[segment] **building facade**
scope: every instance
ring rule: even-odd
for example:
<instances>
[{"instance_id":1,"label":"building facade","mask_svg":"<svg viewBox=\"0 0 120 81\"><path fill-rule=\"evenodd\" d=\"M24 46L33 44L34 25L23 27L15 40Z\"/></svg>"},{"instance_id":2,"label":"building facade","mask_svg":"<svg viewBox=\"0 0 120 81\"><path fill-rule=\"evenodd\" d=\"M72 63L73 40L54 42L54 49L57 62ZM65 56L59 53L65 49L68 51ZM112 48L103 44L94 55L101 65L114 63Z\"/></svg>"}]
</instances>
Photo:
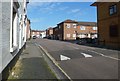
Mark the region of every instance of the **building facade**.
<instances>
[{"instance_id":1,"label":"building facade","mask_svg":"<svg viewBox=\"0 0 120 81\"><path fill-rule=\"evenodd\" d=\"M53 28L53 37L54 39L63 40L76 40L77 36L79 38L97 38L97 26L96 22L78 22L73 20L67 19L69 20L66 20L58 24L57 27Z\"/></svg>"},{"instance_id":2,"label":"building facade","mask_svg":"<svg viewBox=\"0 0 120 81\"><path fill-rule=\"evenodd\" d=\"M46 31L41 31L40 36L40 38L42 38L46 37Z\"/></svg>"},{"instance_id":3,"label":"building facade","mask_svg":"<svg viewBox=\"0 0 120 81\"><path fill-rule=\"evenodd\" d=\"M36 36L38 38L40 38L41 34L41 31L39 30L31 30L31 37Z\"/></svg>"},{"instance_id":4,"label":"building facade","mask_svg":"<svg viewBox=\"0 0 120 81\"><path fill-rule=\"evenodd\" d=\"M2 29L0 36L1 34L0 39L0 48L2 51L0 54L0 62L3 62L1 63L0 64L0 73L2 73L2 72L8 65L18 53L25 45L26 41L26 29L27 13L26 15L27 11L26 12L27 8L27 3L29 3L25 0L24 0L20 2L19 2L16 0L14 3L14 0L10 0L9 2L2 2L2 13L1 11L2 17L2 26L1 31Z\"/></svg>"},{"instance_id":5,"label":"building facade","mask_svg":"<svg viewBox=\"0 0 120 81\"><path fill-rule=\"evenodd\" d=\"M96 2L92 4L92 6L96 6L97 7L97 11L98 25L99 42L100 45L103 45L115 48L120 48L120 2Z\"/></svg>"},{"instance_id":6,"label":"building facade","mask_svg":"<svg viewBox=\"0 0 120 81\"><path fill-rule=\"evenodd\" d=\"M91 39L97 38L97 23L95 22L78 22L77 27L77 32L76 30L77 37L82 38L93 38Z\"/></svg>"},{"instance_id":7,"label":"building facade","mask_svg":"<svg viewBox=\"0 0 120 81\"><path fill-rule=\"evenodd\" d=\"M46 30L46 37L50 39L53 39L53 28L51 27L47 29Z\"/></svg>"},{"instance_id":8,"label":"building facade","mask_svg":"<svg viewBox=\"0 0 120 81\"><path fill-rule=\"evenodd\" d=\"M26 34L26 40L30 40L31 36L31 32L30 21L31 20L27 19L27 23Z\"/></svg>"},{"instance_id":9,"label":"building facade","mask_svg":"<svg viewBox=\"0 0 120 81\"><path fill-rule=\"evenodd\" d=\"M55 38L61 40L75 40L76 38L76 32L74 32L78 30L76 29L77 27L77 22L73 20L67 19L69 20L66 20L56 25L58 26L54 28L54 34L55 32L54 37Z\"/></svg>"}]
</instances>

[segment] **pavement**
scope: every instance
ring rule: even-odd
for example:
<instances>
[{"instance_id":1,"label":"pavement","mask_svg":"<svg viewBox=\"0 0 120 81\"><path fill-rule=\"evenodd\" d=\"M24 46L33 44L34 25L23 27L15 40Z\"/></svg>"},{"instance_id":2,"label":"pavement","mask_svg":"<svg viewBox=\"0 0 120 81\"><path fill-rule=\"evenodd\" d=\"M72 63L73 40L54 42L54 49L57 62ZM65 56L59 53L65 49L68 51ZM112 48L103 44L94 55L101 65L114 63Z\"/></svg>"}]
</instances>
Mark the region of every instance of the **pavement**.
<instances>
[{"instance_id":1,"label":"pavement","mask_svg":"<svg viewBox=\"0 0 120 81\"><path fill-rule=\"evenodd\" d=\"M118 62L120 59L119 60L119 55L120 51L114 50L103 48L92 47L81 45L74 44L67 42L54 40L42 39L34 39L36 40L31 40L35 43L42 46L48 53L50 56L54 58L54 59L66 74L73 80L86 81L86 79L88 79L87 81L100 81L98 80L107 81L118 81L119 76L118 73L119 69ZM67 57L71 59L67 60L61 60L61 55L65 56L65 58Z\"/></svg>"},{"instance_id":2,"label":"pavement","mask_svg":"<svg viewBox=\"0 0 120 81\"><path fill-rule=\"evenodd\" d=\"M9 78L10 80L13 79L28 81L55 81L59 79L66 81L119 81L118 79L119 77L118 72L119 65L118 67L119 55L120 51L113 50L100 48L86 46L74 44L67 42L54 40L44 39L33 39L29 41L28 41L26 45L26 50L21 54L20 58L11 74L12 77ZM64 59L66 59L67 57L68 60L61 60L61 54L63 58Z\"/></svg>"},{"instance_id":3,"label":"pavement","mask_svg":"<svg viewBox=\"0 0 120 81\"><path fill-rule=\"evenodd\" d=\"M10 80L14 80L17 79L15 80L20 81L18 80L22 81L20 80L24 81L22 80L27 81L56 81L57 79L55 75L51 70L44 58L43 55L42 49L41 51L40 48L30 41L29 40L26 44L26 48L22 54L21 53L20 58L17 62L14 68L13 68L14 70L12 71L10 76L9 77L8 81Z\"/></svg>"}]
</instances>

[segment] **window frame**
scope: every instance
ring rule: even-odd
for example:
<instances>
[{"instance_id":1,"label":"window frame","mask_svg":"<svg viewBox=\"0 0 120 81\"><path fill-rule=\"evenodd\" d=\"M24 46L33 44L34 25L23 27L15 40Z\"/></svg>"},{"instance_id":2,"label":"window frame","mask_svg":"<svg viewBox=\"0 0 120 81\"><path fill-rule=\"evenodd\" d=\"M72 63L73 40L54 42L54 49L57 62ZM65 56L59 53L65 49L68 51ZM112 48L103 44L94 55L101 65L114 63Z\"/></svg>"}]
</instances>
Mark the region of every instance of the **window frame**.
<instances>
[{"instance_id":1,"label":"window frame","mask_svg":"<svg viewBox=\"0 0 120 81\"><path fill-rule=\"evenodd\" d=\"M77 24L73 24L73 28L76 28L77 26Z\"/></svg>"},{"instance_id":2,"label":"window frame","mask_svg":"<svg viewBox=\"0 0 120 81\"><path fill-rule=\"evenodd\" d=\"M11 9L12 7L11 12L11 21L10 34L10 52L14 52L18 47L17 38L17 27L19 23L17 22L19 21L18 18L19 20L18 13L18 8L20 8L16 6L20 6L16 4L18 3L12 2L11 3Z\"/></svg>"},{"instance_id":3,"label":"window frame","mask_svg":"<svg viewBox=\"0 0 120 81\"><path fill-rule=\"evenodd\" d=\"M76 38L76 34L73 34L73 38Z\"/></svg>"},{"instance_id":4,"label":"window frame","mask_svg":"<svg viewBox=\"0 0 120 81\"><path fill-rule=\"evenodd\" d=\"M70 38L71 35L70 34L66 34L66 37L69 38ZM69 36L68 37L68 35L69 35Z\"/></svg>"},{"instance_id":5,"label":"window frame","mask_svg":"<svg viewBox=\"0 0 120 81\"><path fill-rule=\"evenodd\" d=\"M117 4L112 4L114 5L109 6L109 14L110 16L116 14L117 14ZM111 12L112 9L112 14ZM115 7L116 5L116 9Z\"/></svg>"},{"instance_id":6,"label":"window frame","mask_svg":"<svg viewBox=\"0 0 120 81\"><path fill-rule=\"evenodd\" d=\"M71 27L71 24L66 24L66 27L69 28Z\"/></svg>"},{"instance_id":7,"label":"window frame","mask_svg":"<svg viewBox=\"0 0 120 81\"><path fill-rule=\"evenodd\" d=\"M86 30L86 27L84 26L80 26L80 30ZM84 29L81 28L85 27L84 28Z\"/></svg>"},{"instance_id":8,"label":"window frame","mask_svg":"<svg viewBox=\"0 0 120 81\"><path fill-rule=\"evenodd\" d=\"M94 30L98 30L96 26L95 26L91 28Z\"/></svg>"}]
</instances>

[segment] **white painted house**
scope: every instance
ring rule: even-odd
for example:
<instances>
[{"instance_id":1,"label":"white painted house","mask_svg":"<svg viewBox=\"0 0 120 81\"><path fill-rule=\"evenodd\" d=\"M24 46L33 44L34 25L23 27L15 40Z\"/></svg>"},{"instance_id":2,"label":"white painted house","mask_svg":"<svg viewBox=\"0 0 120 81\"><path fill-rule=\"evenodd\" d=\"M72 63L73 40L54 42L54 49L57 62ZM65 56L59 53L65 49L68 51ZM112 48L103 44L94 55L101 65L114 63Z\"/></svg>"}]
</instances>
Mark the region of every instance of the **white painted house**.
<instances>
[{"instance_id":1,"label":"white painted house","mask_svg":"<svg viewBox=\"0 0 120 81\"><path fill-rule=\"evenodd\" d=\"M2 20L2 26L0 26L0 53L1 51L0 56L0 74L3 71L13 58L15 58L15 57L21 49L25 46L26 42L26 29L27 15L26 10L28 1L24 0L8 0L7 2L3 2L5 1L3 0L1 4L0 2L0 8L2 8L1 15L2 13L2 18L0 16L0 20L1 18Z\"/></svg>"},{"instance_id":2,"label":"white painted house","mask_svg":"<svg viewBox=\"0 0 120 81\"><path fill-rule=\"evenodd\" d=\"M47 37L46 36L46 31L42 31L41 34L41 38Z\"/></svg>"}]
</instances>

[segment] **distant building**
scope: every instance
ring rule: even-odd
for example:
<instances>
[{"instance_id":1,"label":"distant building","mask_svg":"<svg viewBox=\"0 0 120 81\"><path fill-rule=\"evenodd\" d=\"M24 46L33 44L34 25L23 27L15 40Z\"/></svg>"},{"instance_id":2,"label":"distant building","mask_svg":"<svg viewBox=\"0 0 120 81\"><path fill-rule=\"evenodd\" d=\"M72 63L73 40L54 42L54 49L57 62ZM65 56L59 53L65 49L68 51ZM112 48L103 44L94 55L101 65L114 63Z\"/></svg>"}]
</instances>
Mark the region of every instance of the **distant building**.
<instances>
[{"instance_id":1,"label":"distant building","mask_svg":"<svg viewBox=\"0 0 120 81\"><path fill-rule=\"evenodd\" d=\"M97 38L97 23L95 22L78 22L77 27L77 32L76 30L77 37L82 38L93 38L91 39Z\"/></svg>"},{"instance_id":2,"label":"distant building","mask_svg":"<svg viewBox=\"0 0 120 81\"><path fill-rule=\"evenodd\" d=\"M82 38L97 38L97 23L95 22L78 22L73 20L67 19L69 20L66 20L58 24L57 27L53 28L53 37L54 39L63 40L76 40L77 37Z\"/></svg>"},{"instance_id":3,"label":"distant building","mask_svg":"<svg viewBox=\"0 0 120 81\"><path fill-rule=\"evenodd\" d=\"M51 27L47 29L46 30L46 37L52 39L53 39L53 28Z\"/></svg>"},{"instance_id":4,"label":"distant building","mask_svg":"<svg viewBox=\"0 0 120 81\"><path fill-rule=\"evenodd\" d=\"M97 13L98 23L98 27L99 43L101 45L103 45L116 48L120 48L120 2L106 2L108 3L104 2L96 2L92 4L92 6L96 6L97 8Z\"/></svg>"},{"instance_id":5,"label":"distant building","mask_svg":"<svg viewBox=\"0 0 120 81\"><path fill-rule=\"evenodd\" d=\"M26 34L26 38L28 41L31 37L31 30L30 25L30 21L31 20L27 19L27 23Z\"/></svg>"},{"instance_id":6,"label":"distant building","mask_svg":"<svg viewBox=\"0 0 120 81\"><path fill-rule=\"evenodd\" d=\"M41 32L40 30L31 30L31 37L36 36L38 38L40 38Z\"/></svg>"},{"instance_id":7,"label":"distant building","mask_svg":"<svg viewBox=\"0 0 120 81\"><path fill-rule=\"evenodd\" d=\"M9 0L9 2L5 2L3 1L1 6L1 2L0 1L0 6L2 10L1 12L2 16L1 21L2 19L2 24L1 24L2 26L0 30L1 30L0 39L0 53L1 51L0 56L0 74L4 71L6 67L10 68L9 64L10 64L13 59L19 54L17 53L20 53L25 46L26 44L26 28L27 24L26 26L27 18L27 3L29 3L25 0L22 1L24 2L20 2L17 0Z\"/></svg>"},{"instance_id":8,"label":"distant building","mask_svg":"<svg viewBox=\"0 0 120 81\"><path fill-rule=\"evenodd\" d=\"M62 40L75 40L76 38L76 32L74 32L78 30L76 29L77 25L77 21L72 20L68 19L69 20L66 20L58 24L57 25L56 30L55 28L56 35L53 37L57 37L57 39ZM57 31L57 32L56 33L56 31Z\"/></svg>"},{"instance_id":9,"label":"distant building","mask_svg":"<svg viewBox=\"0 0 120 81\"><path fill-rule=\"evenodd\" d=\"M53 39L59 40L60 37L59 36L62 32L61 30L61 33L58 26L56 27L54 27L53 30Z\"/></svg>"},{"instance_id":10,"label":"distant building","mask_svg":"<svg viewBox=\"0 0 120 81\"><path fill-rule=\"evenodd\" d=\"M41 31L40 36L40 38L42 38L46 37L46 31Z\"/></svg>"}]
</instances>

